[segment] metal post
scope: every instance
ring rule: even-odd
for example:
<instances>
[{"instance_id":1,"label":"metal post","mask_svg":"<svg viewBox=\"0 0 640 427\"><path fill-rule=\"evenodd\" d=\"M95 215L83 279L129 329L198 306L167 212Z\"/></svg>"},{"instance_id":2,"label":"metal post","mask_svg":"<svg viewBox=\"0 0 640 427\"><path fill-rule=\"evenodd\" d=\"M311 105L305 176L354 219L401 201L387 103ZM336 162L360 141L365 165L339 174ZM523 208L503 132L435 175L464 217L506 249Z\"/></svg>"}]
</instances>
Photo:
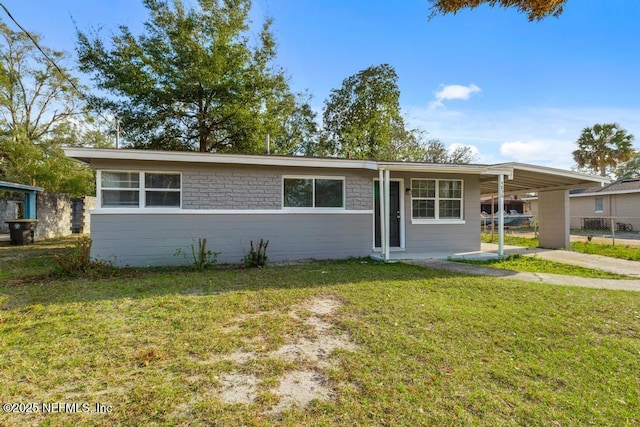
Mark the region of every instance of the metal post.
<instances>
[{"instance_id":1,"label":"metal post","mask_svg":"<svg viewBox=\"0 0 640 427\"><path fill-rule=\"evenodd\" d=\"M118 149L119 147L120 129L120 125L119 118L116 114L115 119L115 148Z\"/></svg>"},{"instance_id":2,"label":"metal post","mask_svg":"<svg viewBox=\"0 0 640 427\"><path fill-rule=\"evenodd\" d=\"M611 223L612 241L612 245L615 246L615 221L614 217L611 217Z\"/></svg>"},{"instance_id":3,"label":"metal post","mask_svg":"<svg viewBox=\"0 0 640 427\"><path fill-rule=\"evenodd\" d=\"M385 239L384 244L385 248L384 253L385 257L385 261L389 260L390 241L389 240L389 226L390 204L390 171L387 169L385 169L384 174L384 199L385 211L386 215L384 219L385 227Z\"/></svg>"},{"instance_id":4,"label":"metal post","mask_svg":"<svg viewBox=\"0 0 640 427\"><path fill-rule=\"evenodd\" d=\"M379 223L380 231L380 235L381 239L380 242L381 252L381 256L385 256L385 247L386 223L386 219L384 201L384 173L382 169L379 169L379 184L378 188L379 192L380 218L380 225Z\"/></svg>"},{"instance_id":5,"label":"metal post","mask_svg":"<svg viewBox=\"0 0 640 427\"><path fill-rule=\"evenodd\" d=\"M498 209L499 207L498 216L498 255L503 258L504 254L504 175L500 174L498 177Z\"/></svg>"}]
</instances>

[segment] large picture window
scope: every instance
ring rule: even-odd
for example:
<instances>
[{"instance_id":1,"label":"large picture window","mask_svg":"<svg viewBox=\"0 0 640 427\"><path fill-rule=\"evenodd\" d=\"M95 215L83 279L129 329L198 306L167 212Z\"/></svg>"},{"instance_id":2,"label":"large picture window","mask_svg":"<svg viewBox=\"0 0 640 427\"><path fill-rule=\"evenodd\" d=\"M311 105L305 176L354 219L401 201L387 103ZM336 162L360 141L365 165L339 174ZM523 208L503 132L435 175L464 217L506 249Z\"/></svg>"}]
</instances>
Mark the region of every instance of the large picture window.
<instances>
[{"instance_id":1,"label":"large picture window","mask_svg":"<svg viewBox=\"0 0 640 427\"><path fill-rule=\"evenodd\" d=\"M179 208L181 204L181 177L180 173L156 172L106 171L100 171L100 180L101 207L110 208L115 207L122 208L131 207L135 208L144 207L168 207Z\"/></svg>"},{"instance_id":2,"label":"large picture window","mask_svg":"<svg viewBox=\"0 0 640 427\"><path fill-rule=\"evenodd\" d=\"M460 220L463 216L463 185L462 180L413 179L411 183L412 211L412 219L437 220Z\"/></svg>"},{"instance_id":3,"label":"large picture window","mask_svg":"<svg viewBox=\"0 0 640 427\"><path fill-rule=\"evenodd\" d=\"M283 206L287 208L344 208L344 178L287 177L283 178Z\"/></svg>"}]
</instances>

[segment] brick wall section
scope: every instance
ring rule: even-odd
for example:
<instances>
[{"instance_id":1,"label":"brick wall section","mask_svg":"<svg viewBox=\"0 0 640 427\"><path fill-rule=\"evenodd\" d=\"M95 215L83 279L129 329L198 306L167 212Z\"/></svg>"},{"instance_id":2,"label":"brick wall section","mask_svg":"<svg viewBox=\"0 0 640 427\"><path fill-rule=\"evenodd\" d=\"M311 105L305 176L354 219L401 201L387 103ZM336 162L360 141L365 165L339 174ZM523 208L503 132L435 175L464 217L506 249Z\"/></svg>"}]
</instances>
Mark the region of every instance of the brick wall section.
<instances>
[{"instance_id":1,"label":"brick wall section","mask_svg":"<svg viewBox=\"0 0 640 427\"><path fill-rule=\"evenodd\" d=\"M220 168L222 169L206 169L186 170L183 174L183 209L276 209L281 207L281 174L265 169L254 171L239 169Z\"/></svg>"},{"instance_id":2,"label":"brick wall section","mask_svg":"<svg viewBox=\"0 0 640 427\"><path fill-rule=\"evenodd\" d=\"M346 175L346 207L350 210L369 210L373 209L373 175L370 177L359 175Z\"/></svg>"},{"instance_id":3,"label":"brick wall section","mask_svg":"<svg viewBox=\"0 0 640 427\"><path fill-rule=\"evenodd\" d=\"M372 178L356 174L352 171L320 171L309 169L288 169L215 167L217 168L197 168L184 170L182 176L183 182L182 199L183 209L282 209L282 176L345 176L346 185L346 209L357 210L372 209L373 202L372 185Z\"/></svg>"}]
</instances>

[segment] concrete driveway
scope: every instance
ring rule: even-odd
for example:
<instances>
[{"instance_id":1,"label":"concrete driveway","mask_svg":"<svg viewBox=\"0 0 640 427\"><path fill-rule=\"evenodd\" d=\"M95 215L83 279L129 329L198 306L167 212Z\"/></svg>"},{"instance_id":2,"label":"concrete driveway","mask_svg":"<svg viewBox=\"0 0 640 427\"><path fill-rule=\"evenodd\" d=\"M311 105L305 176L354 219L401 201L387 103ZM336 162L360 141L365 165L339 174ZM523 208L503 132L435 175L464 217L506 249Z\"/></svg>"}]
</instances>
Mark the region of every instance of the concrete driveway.
<instances>
[{"instance_id":1,"label":"concrete driveway","mask_svg":"<svg viewBox=\"0 0 640 427\"><path fill-rule=\"evenodd\" d=\"M607 279L589 278L542 273L519 272L508 270L435 259L407 260L403 262L430 268L446 270L464 274L488 276L500 279L507 279L548 284L622 290L640 291L640 262L560 250L532 249L513 246L505 246L505 254L521 254L527 256L535 255L540 258L567 264L602 270L615 273L638 277L638 279ZM482 243L482 253L497 253L497 245Z\"/></svg>"}]
</instances>

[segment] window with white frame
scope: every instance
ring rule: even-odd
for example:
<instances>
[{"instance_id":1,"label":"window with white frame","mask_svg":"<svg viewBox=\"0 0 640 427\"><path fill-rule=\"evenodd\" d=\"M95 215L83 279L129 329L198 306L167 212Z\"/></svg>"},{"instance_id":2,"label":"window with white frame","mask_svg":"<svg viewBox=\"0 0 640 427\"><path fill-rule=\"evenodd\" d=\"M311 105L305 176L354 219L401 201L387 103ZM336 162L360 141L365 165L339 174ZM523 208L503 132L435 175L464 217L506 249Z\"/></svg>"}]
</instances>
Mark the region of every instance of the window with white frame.
<instances>
[{"instance_id":1,"label":"window with white frame","mask_svg":"<svg viewBox=\"0 0 640 427\"><path fill-rule=\"evenodd\" d=\"M603 213L603 198L595 198L595 213Z\"/></svg>"},{"instance_id":2,"label":"window with white frame","mask_svg":"<svg viewBox=\"0 0 640 427\"><path fill-rule=\"evenodd\" d=\"M156 208L170 207L178 209L181 205L181 173L167 172L144 172L122 171L100 171L100 185L101 207L110 208L114 207L125 208L137 208L141 207Z\"/></svg>"},{"instance_id":3,"label":"window with white frame","mask_svg":"<svg viewBox=\"0 0 640 427\"><path fill-rule=\"evenodd\" d=\"M411 186L412 210L412 219L441 220L462 219L463 213L463 180L426 179L411 179Z\"/></svg>"},{"instance_id":4,"label":"window with white frame","mask_svg":"<svg viewBox=\"0 0 640 427\"><path fill-rule=\"evenodd\" d=\"M344 208L344 178L304 177L283 177L283 206L286 208Z\"/></svg>"}]
</instances>

